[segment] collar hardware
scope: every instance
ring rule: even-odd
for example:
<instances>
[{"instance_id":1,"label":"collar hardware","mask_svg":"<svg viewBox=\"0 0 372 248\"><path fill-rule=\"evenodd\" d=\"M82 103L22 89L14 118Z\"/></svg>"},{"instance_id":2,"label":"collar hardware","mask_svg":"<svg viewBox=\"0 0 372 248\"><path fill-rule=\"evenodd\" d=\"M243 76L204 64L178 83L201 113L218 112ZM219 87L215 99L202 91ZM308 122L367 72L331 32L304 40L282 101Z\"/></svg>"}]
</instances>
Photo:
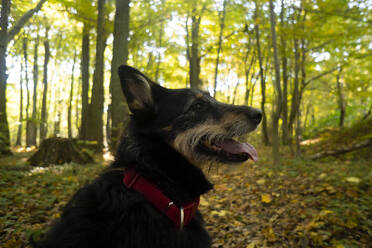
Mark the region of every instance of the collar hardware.
<instances>
[{"instance_id":1,"label":"collar hardware","mask_svg":"<svg viewBox=\"0 0 372 248\"><path fill-rule=\"evenodd\" d=\"M191 222L198 208L200 200L200 197L197 197L193 200L179 207L171 200L161 192L161 191L158 187L135 171L135 169L131 168L125 172L123 180L124 185L128 188L138 192L142 194L152 205L174 222L177 227L182 231L184 227Z\"/></svg>"}]
</instances>

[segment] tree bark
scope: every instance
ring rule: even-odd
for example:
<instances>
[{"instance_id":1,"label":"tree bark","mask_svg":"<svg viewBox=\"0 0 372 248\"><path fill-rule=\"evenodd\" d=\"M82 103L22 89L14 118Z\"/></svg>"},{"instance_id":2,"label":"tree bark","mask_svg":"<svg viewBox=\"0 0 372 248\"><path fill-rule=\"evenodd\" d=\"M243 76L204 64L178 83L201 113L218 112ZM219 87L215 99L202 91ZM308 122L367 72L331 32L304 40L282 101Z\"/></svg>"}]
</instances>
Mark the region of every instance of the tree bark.
<instances>
[{"instance_id":1,"label":"tree bark","mask_svg":"<svg viewBox=\"0 0 372 248\"><path fill-rule=\"evenodd\" d=\"M337 87L338 102L339 108L340 113L339 124L340 127L344 127L344 121L345 117L346 109L345 99L343 91L343 82L341 81L342 67L340 67L339 71L338 71L336 79Z\"/></svg>"},{"instance_id":2,"label":"tree bark","mask_svg":"<svg viewBox=\"0 0 372 248\"><path fill-rule=\"evenodd\" d=\"M298 114L296 116L296 123L295 136L296 142L295 157L299 158L300 156L301 158L301 149L300 145L301 139L301 120L300 115L301 115L300 111L302 110L298 109Z\"/></svg>"},{"instance_id":3,"label":"tree bark","mask_svg":"<svg viewBox=\"0 0 372 248\"><path fill-rule=\"evenodd\" d=\"M42 103L41 114L40 135L40 142L42 142L47 136L48 129L47 116L47 102L48 82L48 66L50 55L50 49L48 33L49 31L49 27L46 27L45 33L44 48L44 55L43 76L43 92Z\"/></svg>"},{"instance_id":4,"label":"tree bark","mask_svg":"<svg viewBox=\"0 0 372 248\"><path fill-rule=\"evenodd\" d=\"M215 68L214 79L214 83L213 98L214 96L215 98L217 85L218 71L220 57L220 53L222 48L222 43L223 39L222 39L225 22L226 10L227 0L224 0L223 3L223 10L219 13L220 19L220 29L218 45L216 63Z\"/></svg>"},{"instance_id":5,"label":"tree bark","mask_svg":"<svg viewBox=\"0 0 372 248\"><path fill-rule=\"evenodd\" d=\"M23 70L23 64L21 61L20 66L21 66L20 71L20 108L19 119L18 130L17 135L16 146L22 146L22 141L23 117L23 80L22 76Z\"/></svg>"},{"instance_id":6,"label":"tree bark","mask_svg":"<svg viewBox=\"0 0 372 248\"><path fill-rule=\"evenodd\" d=\"M237 93L239 85L239 81L238 81L235 86L234 89L233 95L232 104L235 104Z\"/></svg>"},{"instance_id":7,"label":"tree bark","mask_svg":"<svg viewBox=\"0 0 372 248\"><path fill-rule=\"evenodd\" d=\"M68 138L72 138L72 125L71 121L72 109L73 93L74 85L74 72L77 55L77 53L75 50L74 55L72 67L71 77L70 92L69 102L68 111Z\"/></svg>"},{"instance_id":8,"label":"tree bark","mask_svg":"<svg viewBox=\"0 0 372 248\"><path fill-rule=\"evenodd\" d=\"M34 50L34 55L33 76L33 104L31 120L30 125L30 138L29 142L30 146L36 146L37 144L37 138L36 140L37 134L37 89L39 73L38 62L38 57L39 37L39 27L38 25L37 32L37 36L35 41Z\"/></svg>"},{"instance_id":9,"label":"tree bark","mask_svg":"<svg viewBox=\"0 0 372 248\"><path fill-rule=\"evenodd\" d=\"M26 91L26 147L30 147L30 131L31 125L30 127L31 122L29 117L30 97L29 87L28 68L28 47L27 42L28 38L25 33L25 35L23 38L23 52L25 64L25 71Z\"/></svg>"},{"instance_id":10,"label":"tree bark","mask_svg":"<svg viewBox=\"0 0 372 248\"><path fill-rule=\"evenodd\" d=\"M10 141L9 128L7 120L6 103L6 88L8 74L7 76L6 72L7 68L6 63L6 55L8 43L7 41L8 21L10 10L10 4L11 6L10 0L2 0L0 26L0 87L0 155L11 155L10 146Z\"/></svg>"},{"instance_id":11,"label":"tree bark","mask_svg":"<svg viewBox=\"0 0 372 248\"><path fill-rule=\"evenodd\" d=\"M96 55L95 68L93 76L92 94L91 101L89 105L89 124L87 128L88 141L93 141L97 143L96 151L101 153L103 146L103 118L104 96L104 52L106 44L105 32L104 28L105 22L104 18L105 4L105 0L98 0L98 9L97 28L96 51Z\"/></svg>"},{"instance_id":12,"label":"tree bark","mask_svg":"<svg viewBox=\"0 0 372 248\"><path fill-rule=\"evenodd\" d=\"M275 29L276 25L273 0L270 0L270 15L272 43L274 52L275 77L275 85L274 89L275 99L273 108L272 127L272 149L273 161L275 165L280 165L280 156L279 149L280 144L279 139L279 120L281 112L282 100L282 94L280 80L280 68L278 56L277 51L277 38Z\"/></svg>"},{"instance_id":13,"label":"tree bark","mask_svg":"<svg viewBox=\"0 0 372 248\"><path fill-rule=\"evenodd\" d=\"M188 25L186 25L187 41L187 57L189 61L189 82L191 88L201 88L200 71L200 65L201 57L199 54L199 44L200 46L199 37L199 32L202 14L205 8L203 5L203 8L199 14L198 14L195 6L192 10L191 19L192 19L191 30L191 49L189 43L189 34Z\"/></svg>"},{"instance_id":14,"label":"tree bark","mask_svg":"<svg viewBox=\"0 0 372 248\"><path fill-rule=\"evenodd\" d=\"M288 144L288 77L287 66L286 45L286 39L284 30L285 26L285 22L284 18L285 12L284 0L281 0L281 11L280 15L281 23L281 28L282 30L280 35L281 43L281 52L282 66L283 88L282 114L282 142L284 145Z\"/></svg>"},{"instance_id":15,"label":"tree bark","mask_svg":"<svg viewBox=\"0 0 372 248\"><path fill-rule=\"evenodd\" d=\"M89 32L90 28L88 24L84 23L82 35L82 41L81 64L81 76L82 80L81 95L82 102L81 104L82 108L81 113L81 122L80 131L79 135L81 140L87 140L88 115L89 105L89 76L90 54L90 36Z\"/></svg>"},{"instance_id":16,"label":"tree bark","mask_svg":"<svg viewBox=\"0 0 372 248\"><path fill-rule=\"evenodd\" d=\"M113 56L111 63L111 72L110 85L111 103L109 106L109 110L111 118L111 126L109 143L111 151L114 151L120 138L120 134L125 120L129 117L128 110L121 88L120 82L117 70L120 65L127 63L128 55L129 20L129 13L130 9L129 4L130 0L116 0L116 6L114 26Z\"/></svg>"},{"instance_id":17,"label":"tree bark","mask_svg":"<svg viewBox=\"0 0 372 248\"><path fill-rule=\"evenodd\" d=\"M295 35L294 40L294 73L293 88L292 95L291 108L288 125L288 135L289 133L288 141L291 146L292 144L293 128L297 113L299 101L299 76L300 64L299 66L300 61L300 57L298 41L297 37Z\"/></svg>"},{"instance_id":18,"label":"tree bark","mask_svg":"<svg viewBox=\"0 0 372 248\"><path fill-rule=\"evenodd\" d=\"M260 37L259 25L257 20L258 16L259 7L257 1L255 1L255 28L256 38L257 54L259 62L260 73L261 83L261 94L262 98L261 101L262 121L262 134L263 142L266 146L270 144L268 133L267 124L267 119L265 110L266 96L266 84L264 76L263 68L263 64L261 52Z\"/></svg>"},{"instance_id":19,"label":"tree bark","mask_svg":"<svg viewBox=\"0 0 372 248\"><path fill-rule=\"evenodd\" d=\"M255 63L256 57L254 52L253 55L251 57L251 61L250 61L248 69L246 67L246 60L245 63L245 82L246 90L244 100L244 105L248 105L250 93L252 91L253 94L252 87L249 86L250 80L251 77L251 81L254 75L254 70L252 73L250 78L250 73L254 63ZM248 58L248 53L247 56Z\"/></svg>"},{"instance_id":20,"label":"tree bark","mask_svg":"<svg viewBox=\"0 0 372 248\"><path fill-rule=\"evenodd\" d=\"M161 57L161 52L158 51L156 57L156 64L155 75L155 79L154 77L155 82L158 82L159 78L160 69ZM162 47L164 30L164 21L161 21L159 30L159 34L157 44L158 42L157 47L160 48ZM161 5L164 6L165 2L165 0L161 0ZM129 23L129 20L128 21Z\"/></svg>"}]
</instances>

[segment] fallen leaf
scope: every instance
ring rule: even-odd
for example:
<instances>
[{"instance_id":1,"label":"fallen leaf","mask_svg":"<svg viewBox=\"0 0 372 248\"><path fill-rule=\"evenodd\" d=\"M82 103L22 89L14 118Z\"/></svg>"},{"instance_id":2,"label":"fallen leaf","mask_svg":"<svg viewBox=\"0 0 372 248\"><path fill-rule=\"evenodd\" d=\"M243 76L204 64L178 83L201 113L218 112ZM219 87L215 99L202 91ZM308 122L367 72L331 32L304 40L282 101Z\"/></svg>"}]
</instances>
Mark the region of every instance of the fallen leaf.
<instances>
[{"instance_id":1,"label":"fallen leaf","mask_svg":"<svg viewBox=\"0 0 372 248\"><path fill-rule=\"evenodd\" d=\"M265 203L270 203L272 200L272 196L269 194L264 193L264 194L261 195L261 201Z\"/></svg>"},{"instance_id":2,"label":"fallen leaf","mask_svg":"<svg viewBox=\"0 0 372 248\"><path fill-rule=\"evenodd\" d=\"M265 179L263 178L260 179L256 181L258 185L259 184L261 185L265 183Z\"/></svg>"},{"instance_id":3,"label":"fallen leaf","mask_svg":"<svg viewBox=\"0 0 372 248\"><path fill-rule=\"evenodd\" d=\"M356 184L360 183L361 179L360 179L356 177L347 177L346 180L347 181L351 183L356 183Z\"/></svg>"}]
</instances>

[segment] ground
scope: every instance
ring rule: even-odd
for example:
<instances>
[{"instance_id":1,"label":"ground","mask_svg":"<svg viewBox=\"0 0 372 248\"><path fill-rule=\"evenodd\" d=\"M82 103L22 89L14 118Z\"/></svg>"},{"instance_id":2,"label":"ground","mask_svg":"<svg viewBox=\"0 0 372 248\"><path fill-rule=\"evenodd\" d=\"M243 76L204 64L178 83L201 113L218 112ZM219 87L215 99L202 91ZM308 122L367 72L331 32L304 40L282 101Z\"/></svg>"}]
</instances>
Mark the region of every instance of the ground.
<instances>
[{"instance_id":1,"label":"ground","mask_svg":"<svg viewBox=\"0 0 372 248\"><path fill-rule=\"evenodd\" d=\"M213 239L213 247L242 248L267 247L368 247L372 244L372 176L370 160L338 159L331 157L321 161L296 160L284 155L282 166L273 166L268 158L271 151L267 148L260 148L261 160L256 164L249 162L240 166L212 168L208 175L215 185L214 190L202 197L200 208L208 224L208 229ZM108 163L104 161L95 164L83 165L72 164L45 168L37 168L26 165L26 160L31 154L21 152L12 157L0 159L0 247L28 247L27 240L32 233L36 237L41 234L47 224L55 218L59 217L61 208L78 188L95 177Z\"/></svg>"}]
</instances>

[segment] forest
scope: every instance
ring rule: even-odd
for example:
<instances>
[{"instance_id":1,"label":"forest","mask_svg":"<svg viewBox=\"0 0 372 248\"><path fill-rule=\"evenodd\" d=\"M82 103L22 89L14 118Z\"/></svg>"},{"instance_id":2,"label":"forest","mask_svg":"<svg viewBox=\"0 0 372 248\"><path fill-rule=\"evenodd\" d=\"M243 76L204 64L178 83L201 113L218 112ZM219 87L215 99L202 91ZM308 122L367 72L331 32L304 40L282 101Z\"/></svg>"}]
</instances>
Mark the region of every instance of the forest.
<instances>
[{"instance_id":1,"label":"forest","mask_svg":"<svg viewBox=\"0 0 372 248\"><path fill-rule=\"evenodd\" d=\"M372 238L372 0L366 0L141 0L2 0L0 26L0 247L29 247L29 237L42 237L49 223L60 216L61 210L78 188L95 178L114 158L117 145L130 115L119 81L118 66L126 64L137 68L154 81L167 88L201 88L220 102L254 107L262 111L262 122L256 131L242 138L255 145L260 157L258 163L247 162L237 166L218 166L205 169L214 186L213 191L202 196L200 205L215 247L371 247Z\"/></svg>"}]
</instances>

